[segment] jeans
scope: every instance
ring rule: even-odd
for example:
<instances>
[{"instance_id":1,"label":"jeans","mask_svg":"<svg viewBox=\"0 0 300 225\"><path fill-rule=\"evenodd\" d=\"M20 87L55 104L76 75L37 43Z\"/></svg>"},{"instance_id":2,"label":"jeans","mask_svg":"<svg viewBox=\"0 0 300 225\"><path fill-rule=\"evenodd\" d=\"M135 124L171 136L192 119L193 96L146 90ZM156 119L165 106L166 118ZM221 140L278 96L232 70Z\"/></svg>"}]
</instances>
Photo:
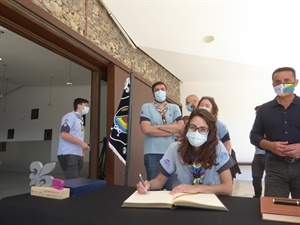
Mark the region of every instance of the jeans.
<instances>
[{"instance_id":1,"label":"jeans","mask_svg":"<svg viewBox=\"0 0 300 225\"><path fill-rule=\"evenodd\" d=\"M255 154L251 165L252 177L252 182L254 189L254 197L257 198L261 197L262 191L262 180L265 168L265 159L266 155L264 154Z\"/></svg>"},{"instance_id":2,"label":"jeans","mask_svg":"<svg viewBox=\"0 0 300 225\"><path fill-rule=\"evenodd\" d=\"M290 193L292 198L300 198L300 159L299 159L292 163L289 163L285 161L284 157L280 157L273 154L268 154L265 167L266 172L265 181L265 196L277 197L281 197L288 198Z\"/></svg>"},{"instance_id":3,"label":"jeans","mask_svg":"<svg viewBox=\"0 0 300 225\"><path fill-rule=\"evenodd\" d=\"M144 157L144 163L146 170L147 176L147 180L150 180L156 178L160 171L159 168L158 164L160 160L163 156L163 154L145 154ZM173 179L174 175L172 174L168 179L168 180L165 184L162 189L172 190L173 186Z\"/></svg>"}]
</instances>

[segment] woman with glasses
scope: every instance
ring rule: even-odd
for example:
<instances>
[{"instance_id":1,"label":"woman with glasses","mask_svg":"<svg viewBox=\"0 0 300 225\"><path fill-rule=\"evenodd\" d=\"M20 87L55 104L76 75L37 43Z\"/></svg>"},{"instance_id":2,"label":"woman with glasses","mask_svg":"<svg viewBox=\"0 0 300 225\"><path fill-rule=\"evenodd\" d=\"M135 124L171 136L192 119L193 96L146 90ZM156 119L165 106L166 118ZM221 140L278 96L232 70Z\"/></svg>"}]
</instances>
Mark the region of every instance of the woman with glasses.
<instances>
[{"instance_id":1,"label":"woman with glasses","mask_svg":"<svg viewBox=\"0 0 300 225\"><path fill-rule=\"evenodd\" d=\"M181 193L211 193L221 195L232 195L232 180L230 170L234 163L231 159L225 147L219 140L217 136L216 119L206 109L195 109L191 114L188 122L184 128L184 134L181 142L176 142L170 145L159 164L160 171L157 177L144 183L140 182L136 185L139 193L146 193L147 190L156 190L161 189L171 174L175 173L176 177L173 184L173 188L170 193L172 194Z\"/></svg>"}]
</instances>

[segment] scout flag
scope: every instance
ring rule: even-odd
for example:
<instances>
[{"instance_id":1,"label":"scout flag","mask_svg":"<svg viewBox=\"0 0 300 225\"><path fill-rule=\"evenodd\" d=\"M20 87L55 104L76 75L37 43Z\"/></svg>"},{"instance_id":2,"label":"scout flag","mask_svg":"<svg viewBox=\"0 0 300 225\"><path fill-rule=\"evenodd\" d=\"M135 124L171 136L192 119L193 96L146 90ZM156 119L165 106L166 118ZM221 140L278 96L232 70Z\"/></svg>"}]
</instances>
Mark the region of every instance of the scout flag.
<instances>
[{"instance_id":1,"label":"scout flag","mask_svg":"<svg viewBox=\"0 0 300 225\"><path fill-rule=\"evenodd\" d=\"M122 162L126 165L127 142L128 136L128 119L129 115L130 93L130 78L127 78L125 84L125 85L121 99L117 110L114 116L113 124L111 128L111 132L110 136L109 145L110 149L115 153Z\"/></svg>"}]
</instances>

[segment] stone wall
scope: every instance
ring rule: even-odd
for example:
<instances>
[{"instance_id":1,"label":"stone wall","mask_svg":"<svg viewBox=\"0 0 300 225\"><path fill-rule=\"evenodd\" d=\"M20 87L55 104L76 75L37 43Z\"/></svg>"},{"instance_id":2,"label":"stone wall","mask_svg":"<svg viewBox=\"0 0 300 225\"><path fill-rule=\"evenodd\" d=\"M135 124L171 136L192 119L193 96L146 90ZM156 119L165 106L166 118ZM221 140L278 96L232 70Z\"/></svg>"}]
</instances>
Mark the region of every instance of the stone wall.
<instances>
[{"instance_id":1,"label":"stone wall","mask_svg":"<svg viewBox=\"0 0 300 225\"><path fill-rule=\"evenodd\" d=\"M173 75L141 50L132 46L123 35L99 0L31 0L37 5L84 37L128 67L130 68L152 84L153 83L160 80L166 83L168 87L168 96L179 103L180 101L180 81Z\"/></svg>"}]
</instances>

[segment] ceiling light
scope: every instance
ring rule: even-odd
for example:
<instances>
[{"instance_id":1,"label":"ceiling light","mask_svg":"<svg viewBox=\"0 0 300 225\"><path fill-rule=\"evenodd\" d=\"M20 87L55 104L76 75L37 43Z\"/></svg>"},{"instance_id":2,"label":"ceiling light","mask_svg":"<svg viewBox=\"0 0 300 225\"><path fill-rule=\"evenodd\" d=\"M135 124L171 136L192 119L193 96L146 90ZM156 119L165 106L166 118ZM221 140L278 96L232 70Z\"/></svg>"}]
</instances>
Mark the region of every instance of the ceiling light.
<instances>
[{"instance_id":1,"label":"ceiling light","mask_svg":"<svg viewBox=\"0 0 300 225\"><path fill-rule=\"evenodd\" d=\"M204 43L212 43L210 42L214 41L214 36L210 35L205 36L202 40Z\"/></svg>"}]
</instances>

